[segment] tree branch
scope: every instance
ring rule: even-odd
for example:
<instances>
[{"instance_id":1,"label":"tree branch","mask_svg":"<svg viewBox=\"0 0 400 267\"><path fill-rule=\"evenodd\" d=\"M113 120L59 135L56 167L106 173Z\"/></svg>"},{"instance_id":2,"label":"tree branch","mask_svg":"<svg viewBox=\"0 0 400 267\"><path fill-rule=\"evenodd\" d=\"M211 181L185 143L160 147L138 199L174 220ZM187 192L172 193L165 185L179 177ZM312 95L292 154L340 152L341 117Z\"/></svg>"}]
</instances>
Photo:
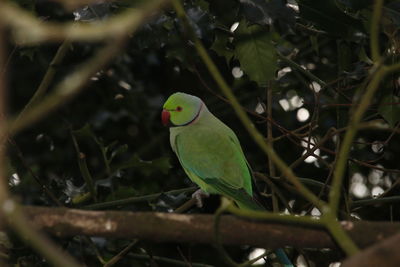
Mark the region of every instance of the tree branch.
<instances>
[{"instance_id":1,"label":"tree branch","mask_svg":"<svg viewBox=\"0 0 400 267\"><path fill-rule=\"evenodd\" d=\"M184 214L149 212L98 211L87 211L74 209L25 206L24 211L34 224L43 230L51 234L62 237L67 236L83 235L122 238L137 238L157 242L209 243L214 244L214 234L213 227L214 215L194 214L188 215ZM221 220L220 236L223 244L237 245L244 244L261 247L275 248L285 246L319 248L334 248L337 246L328 233L321 229L314 229L299 224L291 225L264 221L248 220L229 215L222 215ZM358 222L342 222L344 229L360 247L366 247L395 234L400 228L400 223L382 222L371 222L362 221Z\"/></svg>"},{"instance_id":2,"label":"tree branch","mask_svg":"<svg viewBox=\"0 0 400 267\"><path fill-rule=\"evenodd\" d=\"M78 24L73 22L64 23L48 22L44 23L43 21L18 7L8 1L0 1L0 20L5 24L13 29L14 39L19 44L35 44L48 41L63 41L67 39L71 41L97 41L106 40L111 37L116 39L125 37L129 33L133 32L146 21L154 15L160 9L170 1L167 0L155 0L151 1L144 1L144 4L140 8L130 9L120 14L103 21L99 21L95 23Z\"/></svg>"},{"instance_id":3,"label":"tree branch","mask_svg":"<svg viewBox=\"0 0 400 267\"><path fill-rule=\"evenodd\" d=\"M363 251L343 262L342 267L371 267L380 266L391 267L395 267L399 266L400 258L400 254L398 250L398 245L400 241L400 235L399 233L394 236L383 241Z\"/></svg>"},{"instance_id":4,"label":"tree branch","mask_svg":"<svg viewBox=\"0 0 400 267\"><path fill-rule=\"evenodd\" d=\"M43 117L61 106L78 94L84 87L95 73L110 62L121 50L122 45L125 43L126 38L119 39L115 39L97 51L97 53L90 59L83 63L78 67L55 87L54 91L45 98L41 100L40 104L38 104L24 111L24 115L17 118L8 123L8 129L9 135L14 135L18 132L35 123Z\"/></svg>"}]
</instances>

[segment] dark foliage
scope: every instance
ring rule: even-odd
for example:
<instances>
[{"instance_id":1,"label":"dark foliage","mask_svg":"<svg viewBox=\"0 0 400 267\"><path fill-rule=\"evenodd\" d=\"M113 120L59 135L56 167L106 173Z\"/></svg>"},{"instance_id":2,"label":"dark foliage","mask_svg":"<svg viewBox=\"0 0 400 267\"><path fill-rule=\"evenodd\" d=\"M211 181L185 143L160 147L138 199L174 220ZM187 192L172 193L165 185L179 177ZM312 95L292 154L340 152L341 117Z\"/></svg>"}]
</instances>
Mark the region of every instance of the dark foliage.
<instances>
[{"instance_id":1,"label":"dark foliage","mask_svg":"<svg viewBox=\"0 0 400 267\"><path fill-rule=\"evenodd\" d=\"M44 184L64 206L78 208L91 204L183 188L192 185L182 170L169 145L168 130L160 124L161 105L172 92L181 91L197 95L205 101L211 111L236 132L249 161L255 171L270 174L267 159L242 126L228 103L220 99L221 93L201 61L173 9L168 9L142 27L127 43L123 52L110 64L89 81L85 90L71 102L49 115L39 123L15 136L9 147L9 173L11 189L24 204L52 206L58 205L41 189ZM307 141L318 142L331 128L340 129L348 124L351 109L361 91L358 90L370 71L369 24L371 16L371 1L270 0L221 0L217 1L189 0L184 4L196 34L203 42L242 105L257 115L250 115L260 131L266 135L267 127L265 108L267 89L272 87L273 136L292 134L273 143L277 152L288 165L301 157L307 147ZM364 206L356 204L359 198L371 198L373 194L384 191L386 197L399 195L399 188L394 186L399 174L398 160L400 137L391 130L397 129L400 116L398 75L391 75L381 86L363 121L380 120L387 125L386 129L362 129L353 145L346 175L345 192L341 215L344 219L355 218L387 221L400 219L400 205L394 202ZM60 44L20 47L9 41L9 114L17 115L35 92ZM135 253L210 264L217 266L225 265L213 246L179 244L178 239L175 244L153 244L140 241L131 250ZM129 244L130 240L116 240L91 237L92 245L83 237L55 240L87 266L101 266L95 254L95 247L105 259L111 258ZM330 175L329 164L333 164L337 150L336 143L342 136L343 132L328 140L318 152L319 157L310 163L304 162L294 168L296 175L313 181L307 185L318 195ZM380 36L382 52L390 48L399 52L399 1L389 1L384 9L383 29ZM56 84L88 58L100 44L73 42L61 65L56 66L57 73L52 85ZM15 2L46 20L73 21L74 15L57 4L45 1L20 1ZM190 198L190 193L176 195L165 195L152 201L113 207L111 209L169 211L178 207ZM134 5L134 1L117 1L111 4L104 4L76 11L75 16L86 22L106 18ZM36 253L15 239L11 261L22 266L48 266ZM294 260L301 253L318 266L325 266L340 259L339 252L289 250ZM294 213L311 212L312 207L283 181L272 179L287 200L292 200ZM154 260L135 259L127 255L116 266L174 266ZM228 251L236 261L245 261L252 249L248 247L230 247ZM203 209L193 208L188 212L213 212L218 206L218 197L211 197ZM289 58L326 83L321 84L289 63L285 58ZM292 131L308 123L302 138ZM399 59L394 52L385 59L394 62ZM310 116L303 121L297 117L303 111ZM237 21L240 26L234 31L230 28ZM280 211L285 209L284 203L279 203ZM31 171L37 176L40 184L33 178ZM93 179L93 186L87 181L88 177ZM322 193L321 198L326 200L327 194ZM266 186L260 181L261 190Z\"/></svg>"}]
</instances>

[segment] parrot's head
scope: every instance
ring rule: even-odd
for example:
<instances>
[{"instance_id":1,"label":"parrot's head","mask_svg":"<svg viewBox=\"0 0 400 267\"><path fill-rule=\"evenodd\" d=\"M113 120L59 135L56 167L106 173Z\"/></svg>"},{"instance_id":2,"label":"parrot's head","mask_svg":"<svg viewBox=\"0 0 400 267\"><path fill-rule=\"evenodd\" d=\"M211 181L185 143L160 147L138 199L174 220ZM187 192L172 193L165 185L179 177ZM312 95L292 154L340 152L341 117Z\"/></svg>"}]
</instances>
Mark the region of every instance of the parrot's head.
<instances>
[{"instance_id":1,"label":"parrot's head","mask_svg":"<svg viewBox=\"0 0 400 267\"><path fill-rule=\"evenodd\" d=\"M195 121L199 116L204 105L201 99L195 96L184 93L178 92L171 95L164 104L162 114L162 123L166 126L184 126L190 124Z\"/></svg>"}]
</instances>

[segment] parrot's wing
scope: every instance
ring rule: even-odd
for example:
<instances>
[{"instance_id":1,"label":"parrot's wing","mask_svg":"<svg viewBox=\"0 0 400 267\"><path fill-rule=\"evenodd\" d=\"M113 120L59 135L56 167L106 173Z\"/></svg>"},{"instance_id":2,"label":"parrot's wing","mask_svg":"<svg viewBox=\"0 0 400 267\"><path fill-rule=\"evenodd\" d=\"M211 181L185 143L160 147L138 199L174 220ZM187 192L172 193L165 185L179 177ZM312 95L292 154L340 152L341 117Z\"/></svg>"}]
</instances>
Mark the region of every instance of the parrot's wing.
<instances>
[{"instance_id":1,"label":"parrot's wing","mask_svg":"<svg viewBox=\"0 0 400 267\"><path fill-rule=\"evenodd\" d=\"M234 198L235 192L244 191L251 199L252 194L251 181L251 174L241 148L230 136L208 127L197 127L190 131L189 130L175 136L175 151L179 159L181 164L190 178L206 191L219 192Z\"/></svg>"},{"instance_id":2,"label":"parrot's wing","mask_svg":"<svg viewBox=\"0 0 400 267\"><path fill-rule=\"evenodd\" d=\"M194 173L201 178L205 179L210 178L221 179L221 182L234 189L239 189L243 187L244 181L250 174L244 157L233 141L227 136L209 128L201 127L197 127L190 131L187 131L177 135L175 140L176 144L176 152L182 166Z\"/></svg>"},{"instance_id":3,"label":"parrot's wing","mask_svg":"<svg viewBox=\"0 0 400 267\"><path fill-rule=\"evenodd\" d=\"M265 210L260 202L255 198L249 195L243 188L239 189L235 189L229 186L228 186L219 179L215 178L201 178L194 173L184 167L182 167L191 180L201 187L205 192L212 193L220 194L234 200L238 204L240 208L255 210Z\"/></svg>"},{"instance_id":4,"label":"parrot's wing","mask_svg":"<svg viewBox=\"0 0 400 267\"><path fill-rule=\"evenodd\" d=\"M205 182L215 190L221 194L233 200L237 203L239 207L243 209L258 210L265 210L265 209L261 203L253 197L246 192L243 188L239 189L234 189L222 183L221 183L219 179L213 179L215 178L207 179L206 177Z\"/></svg>"}]
</instances>

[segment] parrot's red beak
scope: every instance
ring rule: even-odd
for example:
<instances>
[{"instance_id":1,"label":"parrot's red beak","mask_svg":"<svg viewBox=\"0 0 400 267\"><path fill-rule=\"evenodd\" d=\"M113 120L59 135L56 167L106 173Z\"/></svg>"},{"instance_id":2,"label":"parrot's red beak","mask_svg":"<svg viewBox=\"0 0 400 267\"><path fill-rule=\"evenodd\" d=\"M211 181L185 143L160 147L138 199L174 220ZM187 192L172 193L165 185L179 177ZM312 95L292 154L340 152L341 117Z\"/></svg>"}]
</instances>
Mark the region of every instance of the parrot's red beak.
<instances>
[{"instance_id":1,"label":"parrot's red beak","mask_svg":"<svg viewBox=\"0 0 400 267\"><path fill-rule=\"evenodd\" d=\"M170 122L170 112L168 110L164 109L163 110L161 114L162 122L164 126L168 126Z\"/></svg>"}]
</instances>

